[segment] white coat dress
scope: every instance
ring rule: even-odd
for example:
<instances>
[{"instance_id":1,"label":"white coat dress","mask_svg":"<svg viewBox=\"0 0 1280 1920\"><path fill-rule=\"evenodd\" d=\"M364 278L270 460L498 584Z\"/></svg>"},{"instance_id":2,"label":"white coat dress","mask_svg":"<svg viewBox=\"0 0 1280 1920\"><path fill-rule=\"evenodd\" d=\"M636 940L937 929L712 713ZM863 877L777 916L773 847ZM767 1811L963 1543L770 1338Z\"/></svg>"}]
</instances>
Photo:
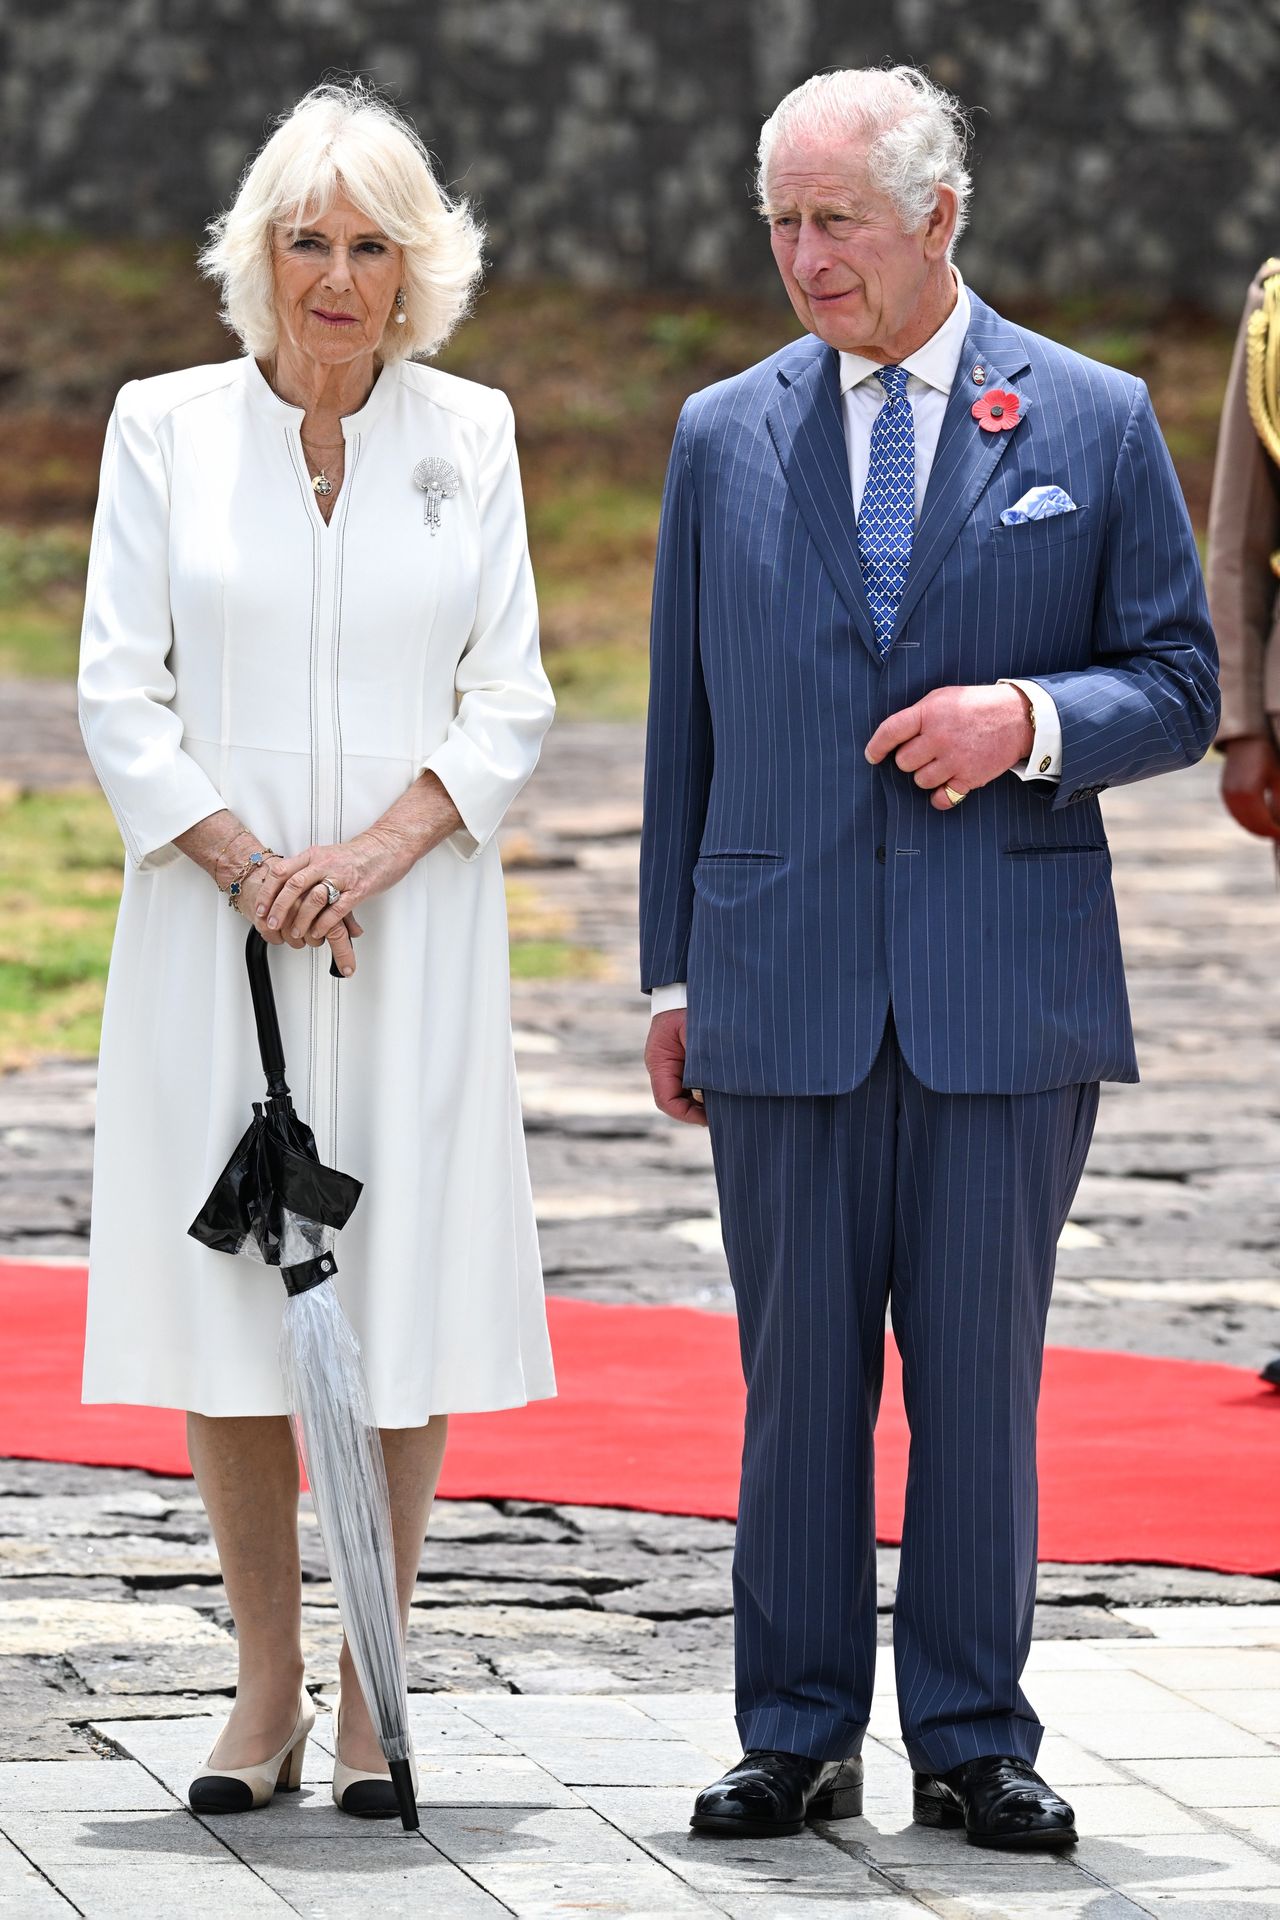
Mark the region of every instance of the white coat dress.
<instances>
[{"instance_id":1,"label":"white coat dress","mask_svg":"<svg viewBox=\"0 0 1280 1920\"><path fill-rule=\"evenodd\" d=\"M318 511L298 437L303 412L279 399L251 357L128 384L109 422L88 580L79 683L81 731L126 845L127 865L106 994L99 1070L84 1400L171 1406L214 1415L270 1415L286 1409L276 1350L284 1292L277 1271L201 1247L187 1232L263 1090L244 957L246 923L173 838L224 806L281 853L344 840L370 825L426 768L436 772L466 824L386 892L361 904L356 975L332 979L329 949L270 949L291 1091L324 1160L366 1183L350 1223L337 1238L338 1290L362 1345L379 1425L414 1426L437 1413L510 1407L555 1392L513 1055L504 887L494 830L535 765L554 702L539 659L537 619L510 405L500 393L411 362L385 365L362 409L344 419L345 475L329 525ZM449 462L460 482L432 535L412 470L430 455Z\"/></svg>"}]
</instances>

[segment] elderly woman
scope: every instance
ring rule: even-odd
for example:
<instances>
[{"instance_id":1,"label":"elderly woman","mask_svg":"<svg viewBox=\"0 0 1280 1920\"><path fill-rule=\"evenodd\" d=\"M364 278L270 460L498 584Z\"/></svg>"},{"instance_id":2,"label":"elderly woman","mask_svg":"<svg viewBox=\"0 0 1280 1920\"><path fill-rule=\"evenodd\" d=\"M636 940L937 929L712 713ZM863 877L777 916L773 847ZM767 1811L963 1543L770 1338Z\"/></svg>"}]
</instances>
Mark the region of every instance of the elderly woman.
<instances>
[{"instance_id":1,"label":"elderly woman","mask_svg":"<svg viewBox=\"0 0 1280 1920\"><path fill-rule=\"evenodd\" d=\"M102 1024L84 1399L186 1408L191 1462L212 1523L239 1645L237 1699L190 1800L200 1811L260 1806L297 1778L314 1713L302 1683L296 1452L275 1352L284 1291L259 1265L207 1251L186 1233L261 1087L243 953L244 919L284 954L272 966L290 1078L323 1160L363 1179L366 1191L343 1240L339 1293L361 1341L388 1469L402 1609L407 1615L451 1412L507 1408L554 1392L510 1029L504 889L494 830L535 765L554 702L541 666L511 408L503 394L424 366L463 314L479 273L481 234L465 206L449 202L413 129L362 86L324 86L304 97L254 159L203 257L244 357L127 384L108 428L79 673L82 731L129 856ZM390 1782L344 1645L334 1798L349 1813L393 1812ZM443 483L424 494L421 462Z\"/></svg>"}]
</instances>

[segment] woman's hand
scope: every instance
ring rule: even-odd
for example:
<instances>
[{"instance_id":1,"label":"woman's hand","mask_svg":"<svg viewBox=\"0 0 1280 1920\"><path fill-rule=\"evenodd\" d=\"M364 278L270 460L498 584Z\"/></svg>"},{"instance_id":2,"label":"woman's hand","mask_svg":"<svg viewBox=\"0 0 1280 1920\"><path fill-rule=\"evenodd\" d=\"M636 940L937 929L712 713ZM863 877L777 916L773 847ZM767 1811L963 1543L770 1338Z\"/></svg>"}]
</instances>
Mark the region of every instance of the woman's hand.
<instances>
[{"instance_id":1,"label":"woman's hand","mask_svg":"<svg viewBox=\"0 0 1280 1920\"><path fill-rule=\"evenodd\" d=\"M264 935L297 947L331 941L359 903L389 888L414 864L415 852L397 836L375 827L345 842L324 846L313 845L287 861L271 863L278 870L263 881L252 903L251 914ZM335 957L341 971L354 971L354 955L346 956L335 949ZM332 881L339 889L339 899L330 907L326 881Z\"/></svg>"},{"instance_id":2,"label":"woman's hand","mask_svg":"<svg viewBox=\"0 0 1280 1920\"><path fill-rule=\"evenodd\" d=\"M301 938L288 938L283 927L267 924L271 905L287 882L306 868L312 849L301 854L290 856L273 855L251 870L240 886L239 909L243 917L251 920L260 934L271 944L289 944L298 949L309 943ZM364 931L353 912L335 914L330 929L311 944L320 944L326 938L332 949L334 961L345 976L355 972L353 940Z\"/></svg>"},{"instance_id":3,"label":"woman's hand","mask_svg":"<svg viewBox=\"0 0 1280 1920\"><path fill-rule=\"evenodd\" d=\"M354 936L363 931L352 910L361 902L391 887L423 857L463 824L457 808L434 772L424 771L371 827L346 842L312 846L286 859L273 858L246 911L266 938L299 947L329 942L334 948L336 964L344 975L355 971L355 962L349 939L344 939L344 924ZM339 889L339 897L330 907L327 886L329 880Z\"/></svg>"}]
</instances>

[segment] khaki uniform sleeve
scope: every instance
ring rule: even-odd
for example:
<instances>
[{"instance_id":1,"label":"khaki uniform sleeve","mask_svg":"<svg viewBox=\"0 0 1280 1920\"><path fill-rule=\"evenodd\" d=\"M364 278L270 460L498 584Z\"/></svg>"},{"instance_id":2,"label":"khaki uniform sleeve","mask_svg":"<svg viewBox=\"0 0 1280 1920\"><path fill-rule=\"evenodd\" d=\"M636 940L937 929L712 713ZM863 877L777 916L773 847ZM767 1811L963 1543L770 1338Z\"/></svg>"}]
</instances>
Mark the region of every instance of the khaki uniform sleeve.
<instances>
[{"instance_id":1,"label":"khaki uniform sleeve","mask_svg":"<svg viewBox=\"0 0 1280 1920\"><path fill-rule=\"evenodd\" d=\"M1267 695L1267 648L1280 645L1272 636L1278 582L1271 570L1270 556L1280 545L1280 470L1271 462L1250 419L1246 400L1245 347L1249 317L1262 305L1262 285L1268 269L1261 269L1250 287L1231 365L1221 419L1210 507L1207 574L1210 608L1220 653L1222 712L1218 741L1268 732L1268 706L1272 709L1271 723L1280 732L1280 712ZM1269 674L1273 688L1280 678L1275 662Z\"/></svg>"}]
</instances>

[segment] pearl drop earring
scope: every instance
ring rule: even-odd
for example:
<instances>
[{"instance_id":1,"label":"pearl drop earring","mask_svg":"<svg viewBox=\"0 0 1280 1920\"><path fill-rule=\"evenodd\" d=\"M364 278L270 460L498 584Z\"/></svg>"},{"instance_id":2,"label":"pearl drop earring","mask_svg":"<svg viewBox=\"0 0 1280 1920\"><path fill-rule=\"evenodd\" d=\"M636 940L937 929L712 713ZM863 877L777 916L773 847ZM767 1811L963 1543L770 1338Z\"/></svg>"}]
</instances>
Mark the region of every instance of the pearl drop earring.
<instances>
[{"instance_id":1,"label":"pearl drop earring","mask_svg":"<svg viewBox=\"0 0 1280 1920\"><path fill-rule=\"evenodd\" d=\"M407 316L405 311L406 299L404 290L402 288L397 291L396 298L396 306L395 323L402 326L406 324Z\"/></svg>"}]
</instances>

